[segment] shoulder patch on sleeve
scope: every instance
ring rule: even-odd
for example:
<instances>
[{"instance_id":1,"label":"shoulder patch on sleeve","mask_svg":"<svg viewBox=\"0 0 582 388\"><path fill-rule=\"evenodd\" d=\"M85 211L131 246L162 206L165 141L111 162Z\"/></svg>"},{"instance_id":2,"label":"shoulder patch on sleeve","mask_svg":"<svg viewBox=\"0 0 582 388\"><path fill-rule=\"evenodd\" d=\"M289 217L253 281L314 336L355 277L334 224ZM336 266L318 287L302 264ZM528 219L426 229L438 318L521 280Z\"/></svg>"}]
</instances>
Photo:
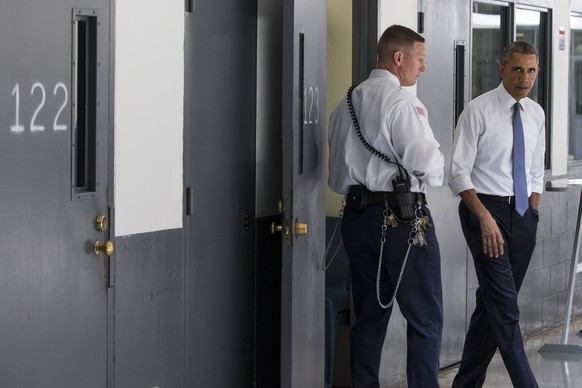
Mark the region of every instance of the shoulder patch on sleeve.
<instances>
[{"instance_id":1,"label":"shoulder patch on sleeve","mask_svg":"<svg viewBox=\"0 0 582 388\"><path fill-rule=\"evenodd\" d=\"M416 110L419 115L422 116L426 116L426 115L422 107L418 106L416 106Z\"/></svg>"}]
</instances>

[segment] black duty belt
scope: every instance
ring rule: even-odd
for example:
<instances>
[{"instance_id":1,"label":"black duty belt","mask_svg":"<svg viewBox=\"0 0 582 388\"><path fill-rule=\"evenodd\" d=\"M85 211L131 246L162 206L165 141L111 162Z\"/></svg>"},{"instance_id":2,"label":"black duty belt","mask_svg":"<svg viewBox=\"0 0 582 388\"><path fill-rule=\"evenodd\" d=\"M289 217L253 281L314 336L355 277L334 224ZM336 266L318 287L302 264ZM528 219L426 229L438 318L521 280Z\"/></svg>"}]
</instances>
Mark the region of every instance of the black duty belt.
<instances>
[{"instance_id":1,"label":"black duty belt","mask_svg":"<svg viewBox=\"0 0 582 388\"><path fill-rule=\"evenodd\" d=\"M396 193L388 191L371 191L365 188L366 202L368 206L375 205L384 205L386 198L389 205L397 205ZM419 203L426 205L426 197L424 193L419 193L415 192L410 195L414 200L414 204ZM353 199L353 194L357 189L362 190L363 186L351 186L347 198L347 202Z\"/></svg>"},{"instance_id":2,"label":"black duty belt","mask_svg":"<svg viewBox=\"0 0 582 388\"><path fill-rule=\"evenodd\" d=\"M478 193L477 196L482 200L498 202L502 202L506 204L515 204L515 200L514 196L500 196L484 194Z\"/></svg>"}]
</instances>

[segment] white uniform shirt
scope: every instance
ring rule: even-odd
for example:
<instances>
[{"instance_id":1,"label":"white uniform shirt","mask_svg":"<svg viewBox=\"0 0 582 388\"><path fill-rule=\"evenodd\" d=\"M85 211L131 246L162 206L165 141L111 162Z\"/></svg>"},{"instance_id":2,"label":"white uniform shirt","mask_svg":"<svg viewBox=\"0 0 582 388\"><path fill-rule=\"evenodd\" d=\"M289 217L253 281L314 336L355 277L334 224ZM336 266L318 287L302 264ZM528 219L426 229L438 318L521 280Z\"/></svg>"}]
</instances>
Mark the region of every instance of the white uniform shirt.
<instances>
[{"instance_id":1,"label":"white uniform shirt","mask_svg":"<svg viewBox=\"0 0 582 388\"><path fill-rule=\"evenodd\" d=\"M368 143L393 161L398 161L408 172L411 178L411 192L426 192L425 185L432 186L442 185L443 177L444 159L429 124L426 109L416 96L401 88L397 77L387 70L373 69L369 78L354 89L352 93L352 100L361 131ZM331 114L328 138L330 147L329 170L329 185L331 189L340 194L348 193L350 185L365 185L370 191L393 191L392 180L399 174L397 165L387 163L371 153L358 138L345 97Z\"/></svg>"},{"instance_id":2,"label":"white uniform shirt","mask_svg":"<svg viewBox=\"0 0 582 388\"><path fill-rule=\"evenodd\" d=\"M497 88L481 95L469 102L460 117L455 132L449 186L455 195L472 188L478 193L501 196L514 196L512 155L513 141L513 116L515 100L501 83ZM528 197L532 192L543 193L545 139L545 115L540 105L527 97L519 101L522 107L521 116L524 131L525 151L525 162L528 192Z\"/></svg>"}]
</instances>

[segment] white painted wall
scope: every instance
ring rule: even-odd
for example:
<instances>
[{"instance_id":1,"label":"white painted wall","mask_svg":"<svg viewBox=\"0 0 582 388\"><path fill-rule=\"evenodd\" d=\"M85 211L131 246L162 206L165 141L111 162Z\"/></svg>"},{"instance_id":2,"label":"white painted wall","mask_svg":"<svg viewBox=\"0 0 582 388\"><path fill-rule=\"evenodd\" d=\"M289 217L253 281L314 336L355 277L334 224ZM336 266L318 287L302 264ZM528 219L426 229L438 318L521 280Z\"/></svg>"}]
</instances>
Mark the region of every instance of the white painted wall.
<instances>
[{"instance_id":1,"label":"white painted wall","mask_svg":"<svg viewBox=\"0 0 582 388\"><path fill-rule=\"evenodd\" d=\"M327 68L326 72L327 80L327 128L329 125L329 116L341 99L345 96L348 89L352 83L352 0L328 0L327 47ZM335 193L326 184L326 216L337 217L340 209L343 196ZM329 148L326 146L326 163L328 163L329 155ZM329 172L329 166L325 171Z\"/></svg>"},{"instance_id":2,"label":"white painted wall","mask_svg":"<svg viewBox=\"0 0 582 388\"><path fill-rule=\"evenodd\" d=\"M157 231L182 227L183 153L184 45L184 3L179 1L162 2L150 0L143 0L138 3L128 0L116 0L115 5L115 129L114 177L115 187L114 198L116 207L115 232L118 236Z\"/></svg>"}]
</instances>

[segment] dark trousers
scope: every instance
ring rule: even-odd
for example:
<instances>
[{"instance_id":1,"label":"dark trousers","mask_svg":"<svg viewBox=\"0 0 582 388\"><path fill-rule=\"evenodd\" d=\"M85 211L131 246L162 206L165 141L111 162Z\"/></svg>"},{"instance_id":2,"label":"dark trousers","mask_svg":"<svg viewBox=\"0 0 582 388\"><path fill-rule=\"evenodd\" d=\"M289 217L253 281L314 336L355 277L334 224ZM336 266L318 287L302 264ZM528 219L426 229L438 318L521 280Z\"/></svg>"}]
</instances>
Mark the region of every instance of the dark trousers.
<instances>
[{"instance_id":1,"label":"dark trousers","mask_svg":"<svg viewBox=\"0 0 582 388\"><path fill-rule=\"evenodd\" d=\"M350 260L352 294L356 320L350 332L350 368L353 388L379 388L379 371L383 346L388 324L392 309L381 309L376 296L376 279L378 267L384 206L380 205L372 205L362 212L356 212L346 207L342 223L342 231L345 250ZM439 357L443 323L440 254L434 226L425 229L428 246L411 248L396 299L403 315L407 322L407 367L408 387L428 388L433 387L438 388ZM395 228L388 226L384 248L381 277L381 299L383 304L388 304L394 292L408 245L408 241L411 230L410 223L401 223ZM424 210L430 218L430 211L425 207Z\"/></svg>"},{"instance_id":2,"label":"dark trousers","mask_svg":"<svg viewBox=\"0 0 582 388\"><path fill-rule=\"evenodd\" d=\"M535 246L538 220L537 211L529 208L522 218L516 213L513 206L507 203L481 199L484 205L496 220L504 240L504 254L498 258L491 258L483 253L481 231L478 219L461 201L459 211L462 229L473 257L479 287L476 292L476 304L465 340L461 365L453 383L453 388L470 387L482 387L488 366L498 347L514 388L539 387L529 365L524 349L522 335L519 324L518 293L526 273Z\"/></svg>"}]
</instances>

